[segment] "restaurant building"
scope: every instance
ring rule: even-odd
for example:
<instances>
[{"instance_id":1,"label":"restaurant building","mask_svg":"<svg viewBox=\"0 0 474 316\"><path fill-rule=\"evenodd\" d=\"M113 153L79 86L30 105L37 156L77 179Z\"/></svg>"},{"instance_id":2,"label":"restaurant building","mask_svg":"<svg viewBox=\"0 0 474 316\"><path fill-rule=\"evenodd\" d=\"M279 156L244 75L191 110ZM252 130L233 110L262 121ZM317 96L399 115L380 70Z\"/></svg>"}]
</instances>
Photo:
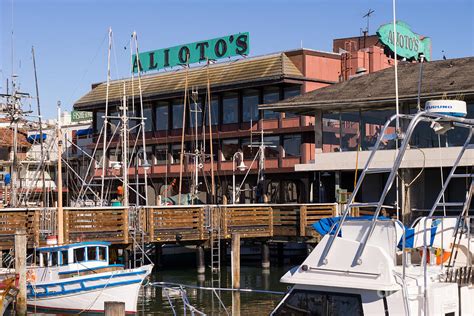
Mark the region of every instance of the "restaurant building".
<instances>
[{"instance_id":1,"label":"restaurant building","mask_svg":"<svg viewBox=\"0 0 474 316\"><path fill-rule=\"evenodd\" d=\"M311 170L295 173L295 167L309 164L315 160L316 149L323 147L325 152L338 150L342 146L354 146L355 123L347 120L341 126L334 115L324 117L324 126L318 125L325 135L325 143L321 144L315 138L315 119L312 112L301 115L293 112L275 111L268 107L259 111L258 104L274 104L280 101L393 66L393 56L382 44L370 36L334 40L333 52L326 52L303 48L254 57L242 57L209 65L198 64L186 70L181 67L141 77L144 108L147 154L153 164L147 176L151 179L148 191L149 203L153 203L159 195L166 196L177 194L176 182L180 173L181 138L184 125L185 151L190 154L185 157L183 194L191 184L192 162L188 156L194 152L195 126L208 125L206 112L193 113L193 105L206 110L207 79L210 83L214 164L218 203L225 194L230 202L232 187L232 174L236 176L239 185L247 171L233 170L233 156L238 151L243 152L244 164L251 169L238 198L240 203L251 203L258 200L256 194L258 163L253 163L262 132L265 145L265 181L263 190L270 203L297 203L322 200L312 187L319 174ZM92 143L96 143L104 122L106 90L106 83L92 84L92 89L74 104L75 111L89 111L93 113L93 129L95 134ZM124 87L127 95L138 91L137 80L125 79L110 82L109 109L111 116L118 115ZM209 186L210 163L207 159L199 172L202 192ZM186 120L183 125L183 104L186 80L190 99ZM109 162L120 159L120 150L111 149L106 155ZM102 154L99 147L95 152L96 161L100 161ZM209 135L205 134L206 141L209 154ZM336 139L343 132L340 145ZM95 176L100 177L99 163ZM204 135L200 131L197 139L202 139ZM132 115L129 108L129 116L139 116L140 112Z\"/></svg>"}]
</instances>

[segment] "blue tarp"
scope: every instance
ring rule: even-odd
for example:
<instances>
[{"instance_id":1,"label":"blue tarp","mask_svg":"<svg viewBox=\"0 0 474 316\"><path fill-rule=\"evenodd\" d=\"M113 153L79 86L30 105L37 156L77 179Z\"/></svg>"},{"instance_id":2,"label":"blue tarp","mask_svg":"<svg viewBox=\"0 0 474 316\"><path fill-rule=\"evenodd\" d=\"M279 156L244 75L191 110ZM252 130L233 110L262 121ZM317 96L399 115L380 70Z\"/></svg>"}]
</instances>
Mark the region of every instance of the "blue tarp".
<instances>
[{"instance_id":1,"label":"blue tarp","mask_svg":"<svg viewBox=\"0 0 474 316\"><path fill-rule=\"evenodd\" d=\"M41 134L37 134L35 135L31 135L27 137L27 141L30 143L39 142L41 141ZM46 140L47 135L43 133L43 141Z\"/></svg>"},{"instance_id":2,"label":"blue tarp","mask_svg":"<svg viewBox=\"0 0 474 316\"><path fill-rule=\"evenodd\" d=\"M88 129L77 130L76 135L77 136L84 136L89 135L93 133L93 129L92 128L88 128Z\"/></svg>"}]
</instances>

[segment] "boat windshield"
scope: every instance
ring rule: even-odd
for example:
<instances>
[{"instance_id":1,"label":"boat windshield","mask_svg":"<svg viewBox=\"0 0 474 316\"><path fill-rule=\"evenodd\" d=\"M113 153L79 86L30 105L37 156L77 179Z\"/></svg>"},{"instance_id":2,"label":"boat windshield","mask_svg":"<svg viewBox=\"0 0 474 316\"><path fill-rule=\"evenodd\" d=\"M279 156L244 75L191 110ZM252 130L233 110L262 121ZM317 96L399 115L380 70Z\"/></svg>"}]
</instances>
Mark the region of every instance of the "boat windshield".
<instances>
[{"instance_id":1,"label":"boat windshield","mask_svg":"<svg viewBox=\"0 0 474 316\"><path fill-rule=\"evenodd\" d=\"M293 290L290 294L274 313L271 315L276 315L280 316L285 315L297 316L302 315L319 315L323 316L336 315L363 315L362 303L360 295L354 294L340 293L322 292L303 290Z\"/></svg>"}]
</instances>

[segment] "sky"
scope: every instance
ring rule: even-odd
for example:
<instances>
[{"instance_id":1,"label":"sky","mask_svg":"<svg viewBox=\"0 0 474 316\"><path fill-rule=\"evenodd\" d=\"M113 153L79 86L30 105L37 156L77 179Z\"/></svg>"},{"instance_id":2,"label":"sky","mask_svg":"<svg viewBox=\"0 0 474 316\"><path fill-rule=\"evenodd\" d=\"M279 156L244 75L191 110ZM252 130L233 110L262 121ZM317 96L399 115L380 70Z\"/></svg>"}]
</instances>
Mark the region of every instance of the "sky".
<instances>
[{"instance_id":1,"label":"sky","mask_svg":"<svg viewBox=\"0 0 474 316\"><path fill-rule=\"evenodd\" d=\"M130 35L136 30L140 52L184 44L242 32L250 32L250 57L303 47L323 51L332 51L332 40L336 38L358 36L368 21L362 16L370 9L375 10L370 19L370 33L374 34L378 26L392 21L392 0L277 0L221 1L188 0L0 0L0 93L6 92L6 81L11 78L12 67L22 91L36 96L31 48L35 49L40 99L43 116L50 118L56 116L56 103L61 100L63 110L71 110L73 103L89 91L93 83L105 81L107 73L107 37L109 26L113 31L113 45L111 72L113 80L129 76L130 62ZM474 0L398 0L396 5L397 19L408 23L414 32L431 37L433 59L466 57L474 55ZM36 100L26 100L25 106L36 110Z\"/></svg>"}]
</instances>

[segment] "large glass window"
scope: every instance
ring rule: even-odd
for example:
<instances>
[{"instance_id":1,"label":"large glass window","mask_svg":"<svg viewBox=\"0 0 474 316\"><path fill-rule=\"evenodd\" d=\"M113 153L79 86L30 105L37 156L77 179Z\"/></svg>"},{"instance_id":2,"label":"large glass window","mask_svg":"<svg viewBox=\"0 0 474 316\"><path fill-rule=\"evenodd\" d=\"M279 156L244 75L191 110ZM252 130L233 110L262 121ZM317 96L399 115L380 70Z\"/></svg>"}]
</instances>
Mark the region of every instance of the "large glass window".
<instances>
[{"instance_id":1,"label":"large glass window","mask_svg":"<svg viewBox=\"0 0 474 316\"><path fill-rule=\"evenodd\" d=\"M169 126L169 103L167 102L158 102L156 107L155 108L155 115L156 119L155 126L156 130L160 131L163 130L168 130Z\"/></svg>"},{"instance_id":2,"label":"large glass window","mask_svg":"<svg viewBox=\"0 0 474 316\"><path fill-rule=\"evenodd\" d=\"M175 129L181 129L183 126L183 113L184 107L181 101L177 100L173 102L172 107L172 128Z\"/></svg>"},{"instance_id":3,"label":"large glass window","mask_svg":"<svg viewBox=\"0 0 474 316\"><path fill-rule=\"evenodd\" d=\"M223 100L223 124L227 124L238 123L238 94L236 93L228 93L224 95Z\"/></svg>"},{"instance_id":4,"label":"large glass window","mask_svg":"<svg viewBox=\"0 0 474 316\"><path fill-rule=\"evenodd\" d=\"M219 121L219 97L217 96L212 96L211 101L211 115L212 125L217 125ZM204 119L206 123L207 126L209 121L208 113L208 109L205 109L204 114L205 112L205 117ZM207 101L206 99L206 103L207 105Z\"/></svg>"},{"instance_id":5,"label":"large glass window","mask_svg":"<svg viewBox=\"0 0 474 316\"><path fill-rule=\"evenodd\" d=\"M336 315L346 315L363 316L363 310L360 295L339 293L321 292L301 290L293 290L286 300L285 300L274 314L279 316L286 315L319 315L323 316Z\"/></svg>"},{"instance_id":6,"label":"large glass window","mask_svg":"<svg viewBox=\"0 0 474 316\"><path fill-rule=\"evenodd\" d=\"M259 100L259 91L254 89L244 90L243 93L243 103L242 107L243 111L243 122L257 121L259 118L258 108Z\"/></svg>"},{"instance_id":7,"label":"large glass window","mask_svg":"<svg viewBox=\"0 0 474 316\"><path fill-rule=\"evenodd\" d=\"M301 135L297 134L295 135L284 135L283 138L283 146L285 154L285 157L297 157L301 156Z\"/></svg>"},{"instance_id":8,"label":"large glass window","mask_svg":"<svg viewBox=\"0 0 474 316\"><path fill-rule=\"evenodd\" d=\"M155 155L156 163L160 165L166 164L168 160L168 145L162 144L164 145L156 145L155 148Z\"/></svg>"},{"instance_id":9,"label":"large glass window","mask_svg":"<svg viewBox=\"0 0 474 316\"><path fill-rule=\"evenodd\" d=\"M280 91L279 87L269 87L264 89L263 102L265 104L269 104L278 102L280 99ZM280 113L269 110L265 110L263 114L263 118L266 119L275 119L279 118L279 114Z\"/></svg>"},{"instance_id":10,"label":"large glass window","mask_svg":"<svg viewBox=\"0 0 474 316\"><path fill-rule=\"evenodd\" d=\"M265 138L264 136L265 150L265 157L268 158L278 158L279 154L279 147L280 137L278 136L266 136Z\"/></svg>"},{"instance_id":11,"label":"large glass window","mask_svg":"<svg viewBox=\"0 0 474 316\"><path fill-rule=\"evenodd\" d=\"M285 87L283 91L284 96L282 97L285 99L286 99L297 96L301 94L301 90L300 86L292 86L290 87ZM286 112L285 115L286 118L296 117L299 116L295 114L290 112Z\"/></svg>"},{"instance_id":12,"label":"large glass window","mask_svg":"<svg viewBox=\"0 0 474 316\"><path fill-rule=\"evenodd\" d=\"M105 112L103 111L98 111L96 112L95 113L95 128L96 132L100 132L103 127L104 121Z\"/></svg>"},{"instance_id":13,"label":"large glass window","mask_svg":"<svg viewBox=\"0 0 474 316\"><path fill-rule=\"evenodd\" d=\"M144 120L145 126L145 132L149 132L153 131L153 116L152 111L153 113L153 109L151 106L147 106L143 108L143 114L142 116L146 119Z\"/></svg>"},{"instance_id":14,"label":"large glass window","mask_svg":"<svg viewBox=\"0 0 474 316\"><path fill-rule=\"evenodd\" d=\"M228 161L232 161L233 155L240 149L239 147L239 143L238 139L226 139L222 141L222 153L224 160Z\"/></svg>"}]
</instances>

